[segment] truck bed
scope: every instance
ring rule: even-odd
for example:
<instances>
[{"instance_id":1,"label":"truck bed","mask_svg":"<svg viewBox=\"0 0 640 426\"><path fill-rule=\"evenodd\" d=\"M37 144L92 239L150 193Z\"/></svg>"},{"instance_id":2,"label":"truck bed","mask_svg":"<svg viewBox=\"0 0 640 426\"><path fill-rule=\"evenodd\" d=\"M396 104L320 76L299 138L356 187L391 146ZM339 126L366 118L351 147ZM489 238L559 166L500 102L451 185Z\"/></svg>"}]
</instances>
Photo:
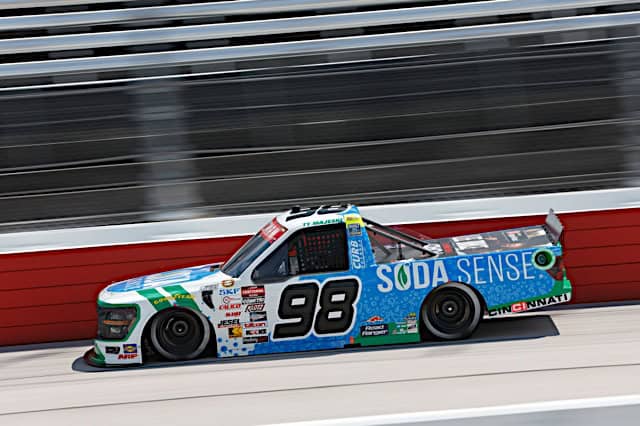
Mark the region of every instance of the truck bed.
<instances>
[{"instance_id":1,"label":"truck bed","mask_svg":"<svg viewBox=\"0 0 640 426\"><path fill-rule=\"evenodd\" d=\"M464 255L469 255L552 246L558 242L563 232L563 227L559 219L551 209L544 224L517 228L436 239L421 239L399 230L384 226L367 219L365 221L377 262L388 262L400 259L422 258L434 256L445 257Z\"/></svg>"},{"instance_id":2,"label":"truck bed","mask_svg":"<svg viewBox=\"0 0 640 426\"><path fill-rule=\"evenodd\" d=\"M478 254L538 247L548 247L554 245L544 225L540 225L504 230L431 240L424 241L426 248L442 257L450 256Z\"/></svg>"}]
</instances>

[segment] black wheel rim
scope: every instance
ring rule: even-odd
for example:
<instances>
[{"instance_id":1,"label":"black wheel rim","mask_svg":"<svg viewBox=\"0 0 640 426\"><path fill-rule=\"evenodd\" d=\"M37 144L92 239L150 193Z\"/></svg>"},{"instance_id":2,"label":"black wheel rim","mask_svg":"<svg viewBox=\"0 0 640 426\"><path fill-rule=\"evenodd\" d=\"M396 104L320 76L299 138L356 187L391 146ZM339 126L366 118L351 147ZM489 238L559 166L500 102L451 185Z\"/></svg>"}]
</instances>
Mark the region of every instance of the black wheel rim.
<instances>
[{"instance_id":1,"label":"black wheel rim","mask_svg":"<svg viewBox=\"0 0 640 426\"><path fill-rule=\"evenodd\" d=\"M188 356L198 349L202 341L204 334L200 322L192 314L185 312L175 311L161 320L157 333L158 341L164 350L176 356Z\"/></svg>"},{"instance_id":2,"label":"black wheel rim","mask_svg":"<svg viewBox=\"0 0 640 426\"><path fill-rule=\"evenodd\" d=\"M470 297L463 292L451 289L444 289L437 292L430 301L427 311L428 320L433 327L442 332L448 334L453 334L459 332L468 328L473 321L473 303Z\"/></svg>"}]
</instances>

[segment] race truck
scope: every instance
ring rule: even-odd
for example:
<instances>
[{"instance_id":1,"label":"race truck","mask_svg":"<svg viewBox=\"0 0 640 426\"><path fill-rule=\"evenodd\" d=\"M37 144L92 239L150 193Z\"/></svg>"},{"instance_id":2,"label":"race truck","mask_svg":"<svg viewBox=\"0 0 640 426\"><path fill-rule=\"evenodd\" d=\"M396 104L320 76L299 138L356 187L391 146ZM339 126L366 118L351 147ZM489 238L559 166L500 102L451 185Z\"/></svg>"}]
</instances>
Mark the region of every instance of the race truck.
<instances>
[{"instance_id":1,"label":"race truck","mask_svg":"<svg viewBox=\"0 0 640 426\"><path fill-rule=\"evenodd\" d=\"M489 319L567 302L571 299L571 286L562 263L561 224L552 210L543 225L439 239L429 239L364 218L354 205L332 205L309 208L295 208L274 218L255 234L225 263L204 265L134 278L107 286L98 296L98 335L93 348L84 355L88 363L98 366L139 364L149 359L186 360L208 354L223 357L419 342L428 339L449 340L464 339L472 334L483 317Z\"/></svg>"}]
</instances>

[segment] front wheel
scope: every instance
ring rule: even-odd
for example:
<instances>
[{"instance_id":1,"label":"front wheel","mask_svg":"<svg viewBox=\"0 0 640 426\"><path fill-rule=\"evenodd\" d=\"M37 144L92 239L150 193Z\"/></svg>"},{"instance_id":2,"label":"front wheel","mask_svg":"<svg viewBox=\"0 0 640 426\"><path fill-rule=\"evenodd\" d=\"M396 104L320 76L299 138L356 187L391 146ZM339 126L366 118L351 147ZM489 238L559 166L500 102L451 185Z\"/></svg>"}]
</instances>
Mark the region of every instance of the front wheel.
<instances>
[{"instance_id":1,"label":"front wheel","mask_svg":"<svg viewBox=\"0 0 640 426\"><path fill-rule=\"evenodd\" d=\"M188 310L182 309L171 309L159 312L151 323L150 336L154 349L162 356L167 359L173 361L194 359L203 353L210 338L210 328L204 318Z\"/></svg>"},{"instance_id":2,"label":"front wheel","mask_svg":"<svg viewBox=\"0 0 640 426\"><path fill-rule=\"evenodd\" d=\"M482 312L482 306L478 297L471 288L459 283L451 283L437 289L428 297L421 309L421 319L426 330L432 335L440 339L449 340L463 339L470 336L478 326Z\"/></svg>"}]
</instances>

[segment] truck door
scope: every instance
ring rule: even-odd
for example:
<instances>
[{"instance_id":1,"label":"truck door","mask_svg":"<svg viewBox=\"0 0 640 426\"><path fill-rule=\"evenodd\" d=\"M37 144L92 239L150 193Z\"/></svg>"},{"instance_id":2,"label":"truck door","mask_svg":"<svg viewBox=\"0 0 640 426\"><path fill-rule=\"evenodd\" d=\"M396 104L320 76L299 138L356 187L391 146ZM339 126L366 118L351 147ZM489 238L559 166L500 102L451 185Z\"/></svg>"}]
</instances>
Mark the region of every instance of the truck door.
<instances>
[{"instance_id":1,"label":"truck door","mask_svg":"<svg viewBox=\"0 0 640 426\"><path fill-rule=\"evenodd\" d=\"M282 352L319 349L343 346L347 333L352 329L355 318L357 301L361 290L360 279L350 271L349 250L345 224L338 223L301 229L292 235L253 269L251 278L255 286L264 286L266 296L267 314L269 325L269 342L261 348L256 347L256 352Z\"/></svg>"}]
</instances>

